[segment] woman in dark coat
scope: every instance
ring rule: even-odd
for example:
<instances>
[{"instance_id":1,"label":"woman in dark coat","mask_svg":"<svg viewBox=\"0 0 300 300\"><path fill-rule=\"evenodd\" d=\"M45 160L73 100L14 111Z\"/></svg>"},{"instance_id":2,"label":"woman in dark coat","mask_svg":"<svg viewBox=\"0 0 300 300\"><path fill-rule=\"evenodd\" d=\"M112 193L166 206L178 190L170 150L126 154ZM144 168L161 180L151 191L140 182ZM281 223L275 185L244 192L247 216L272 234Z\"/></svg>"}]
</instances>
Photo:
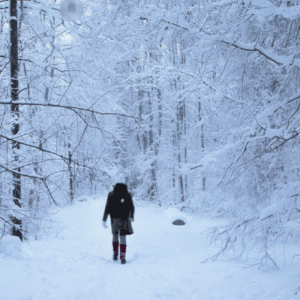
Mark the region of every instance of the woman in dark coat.
<instances>
[{"instance_id":1,"label":"woman in dark coat","mask_svg":"<svg viewBox=\"0 0 300 300\"><path fill-rule=\"evenodd\" d=\"M125 255L126 257L126 235L130 235L134 233L131 224L134 219L134 207L131 195L128 191L126 184L121 183L117 183L115 186L113 191L109 193L106 204L102 224L104 228L107 228L106 222L109 214L111 219L111 225L113 237L113 259L116 260L118 259L118 255L119 245L120 245L120 259L122 264L126 263ZM120 238L120 244L119 242L119 236Z\"/></svg>"}]
</instances>

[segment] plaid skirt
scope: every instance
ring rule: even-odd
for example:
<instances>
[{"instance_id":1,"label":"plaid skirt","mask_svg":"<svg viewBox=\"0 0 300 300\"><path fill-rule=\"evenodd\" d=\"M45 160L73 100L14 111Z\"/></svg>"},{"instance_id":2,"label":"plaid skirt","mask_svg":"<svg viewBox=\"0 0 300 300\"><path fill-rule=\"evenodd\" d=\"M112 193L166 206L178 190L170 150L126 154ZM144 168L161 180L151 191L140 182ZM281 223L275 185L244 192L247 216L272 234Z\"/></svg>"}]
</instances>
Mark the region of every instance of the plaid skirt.
<instances>
[{"instance_id":1,"label":"plaid skirt","mask_svg":"<svg viewBox=\"0 0 300 300\"><path fill-rule=\"evenodd\" d=\"M111 224L112 234L129 235L133 234L134 233L131 222L129 218L124 220L120 218L111 218Z\"/></svg>"}]
</instances>

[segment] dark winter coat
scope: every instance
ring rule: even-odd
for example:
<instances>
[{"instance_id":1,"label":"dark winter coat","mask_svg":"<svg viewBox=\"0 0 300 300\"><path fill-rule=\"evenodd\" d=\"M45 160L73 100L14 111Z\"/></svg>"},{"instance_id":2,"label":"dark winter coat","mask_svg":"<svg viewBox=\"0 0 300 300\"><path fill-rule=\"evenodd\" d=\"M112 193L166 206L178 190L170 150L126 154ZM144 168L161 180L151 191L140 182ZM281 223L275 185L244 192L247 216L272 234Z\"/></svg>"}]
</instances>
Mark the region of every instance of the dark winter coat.
<instances>
[{"instance_id":1,"label":"dark winter coat","mask_svg":"<svg viewBox=\"0 0 300 300\"><path fill-rule=\"evenodd\" d=\"M103 217L103 221L107 221L108 215L110 215L112 228L112 233L119 233L122 235L129 235L133 233L130 218L133 220L134 218L134 207L131 195L127 190L127 186L125 184L117 183L115 186L113 191L108 194L106 205Z\"/></svg>"}]
</instances>

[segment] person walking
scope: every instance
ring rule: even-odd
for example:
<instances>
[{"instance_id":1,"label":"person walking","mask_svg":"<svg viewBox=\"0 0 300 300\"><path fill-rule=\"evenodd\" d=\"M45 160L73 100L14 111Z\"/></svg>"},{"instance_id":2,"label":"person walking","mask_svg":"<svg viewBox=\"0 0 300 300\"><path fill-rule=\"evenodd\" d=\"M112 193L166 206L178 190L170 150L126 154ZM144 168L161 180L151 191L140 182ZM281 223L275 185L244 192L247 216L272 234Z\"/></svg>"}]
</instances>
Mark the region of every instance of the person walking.
<instances>
[{"instance_id":1,"label":"person walking","mask_svg":"<svg viewBox=\"0 0 300 300\"><path fill-rule=\"evenodd\" d=\"M120 259L122 264L126 264L126 250L127 246L126 239L126 235L130 235L134 233L131 223L134 221L134 212L135 210L131 194L128 192L127 185L123 183L117 183L114 188L112 192L109 192L104 212L102 224L103 228L107 228L106 222L109 214L111 219L111 226L113 237L112 243L113 247L113 260L118 260L119 246L120 244Z\"/></svg>"}]
</instances>

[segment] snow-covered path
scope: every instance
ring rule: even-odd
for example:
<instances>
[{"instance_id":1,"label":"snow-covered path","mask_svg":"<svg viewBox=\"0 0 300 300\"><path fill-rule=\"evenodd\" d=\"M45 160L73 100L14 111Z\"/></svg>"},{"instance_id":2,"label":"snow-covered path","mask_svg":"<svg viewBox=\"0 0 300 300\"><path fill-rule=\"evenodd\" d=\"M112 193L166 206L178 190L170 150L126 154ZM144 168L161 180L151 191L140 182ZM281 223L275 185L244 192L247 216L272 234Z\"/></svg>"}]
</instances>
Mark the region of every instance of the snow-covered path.
<instances>
[{"instance_id":1,"label":"snow-covered path","mask_svg":"<svg viewBox=\"0 0 300 300\"><path fill-rule=\"evenodd\" d=\"M97 200L90 199L67 208L57 214L56 218L62 222L57 228L56 237L24 244L22 254L14 256L0 255L0 300L115 300L163 299L198 300L257 300L261 299L281 300L300 299L293 295L297 285L300 272L297 268L264 272L254 268L244 269L233 263L228 262L200 263L216 251L209 243L203 231L215 221L198 219L190 216L186 226L174 226L168 220L165 210L156 206L136 204L136 217L133 226L136 233L128 238L127 265L111 261L112 252L110 227L105 230L101 227L101 220L105 203L105 199Z\"/></svg>"}]
</instances>

